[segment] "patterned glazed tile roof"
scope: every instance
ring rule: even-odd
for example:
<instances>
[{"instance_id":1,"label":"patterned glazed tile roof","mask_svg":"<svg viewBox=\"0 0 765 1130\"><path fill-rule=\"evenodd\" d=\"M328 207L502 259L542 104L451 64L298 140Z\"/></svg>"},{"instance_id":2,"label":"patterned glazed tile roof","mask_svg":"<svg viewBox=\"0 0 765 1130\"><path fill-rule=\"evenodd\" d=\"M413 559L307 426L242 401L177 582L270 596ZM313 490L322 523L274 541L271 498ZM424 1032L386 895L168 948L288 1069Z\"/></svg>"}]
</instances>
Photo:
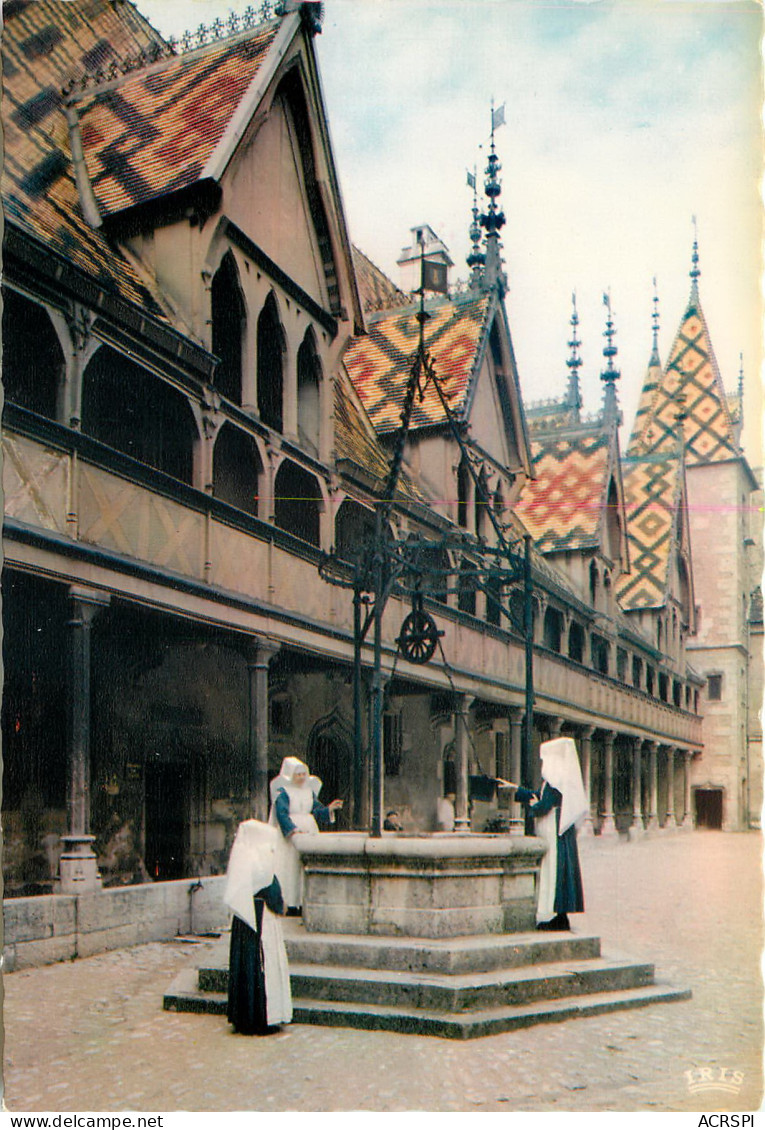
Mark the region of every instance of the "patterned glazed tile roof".
<instances>
[{"instance_id":1,"label":"patterned glazed tile roof","mask_svg":"<svg viewBox=\"0 0 765 1130\"><path fill-rule=\"evenodd\" d=\"M670 454L675 449L678 406L678 395L683 397L685 449L687 466L714 463L737 457L740 453L712 345L695 286L663 374L656 374L653 368L649 370L640 403L641 407L628 448L628 455L656 453ZM655 377L657 381L655 388L647 387Z\"/></svg>"},{"instance_id":2,"label":"patterned glazed tile roof","mask_svg":"<svg viewBox=\"0 0 765 1130\"><path fill-rule=\"evenodd\" d=\"M388 475L390 458L377 439L372 426L347 377L339 376L334 381L334 422L335 456L337 460L349 459L358 466L366 469L382 486ZM421 496L403 471L399 479L399 492L404 495L421 501Z\"/></svg>"},{"instance_id":3,"label":"patterned glazed tile roof","mask_svg":"<svg viewBox=\"0 0 765 1130\"><path fill-rule=\"evenodd\" d=\"M353 260L364 312L371 312L399 308L406 305L411 299L402 291L362 252L355 245L353 249Z\"/></svg>"},{"instance_id":4,"label":"patterned glazed tile roof","mask_svg":"<svg viewBox=\"0 0 765 1130\"><path fill-rule=\"evenodd\" d=\"M84 219L73 174L68 129L62 109L61 89L72 79L77 79L119 57L131 57L163 41L130 5L115 5L103 0L36 0L30 3L5 4L2 44L3 62L3 107L4 153L2 191L6 219L82 269L106 289L159 315L162 308L147 283L139 277L128 260Z\"/></svg>"},{"instance_id":5,"label":"patterned glazed tile roof","mask_svg":"<svg viewBox=\"0 0 765 1130\"><path fill-rule=\"evenodd\" d=\"M345 364L357 392L377 431L382 434L398 429L404 393L419 340L418 307L412 306L390 312L386 311L368 317L368 335L353 338L345 354ZM425 324L425 344L440 377L445 398L452 412L459 417L464 412L482 346L492 300L489 295L467 295L425 303L430 318ZM411 420L412 429L440 425L446 421L445 413L434 386L429 382L423 400L416 397Z\"/></svg>"},{"instance_id":6,"label":"patterned glazed tile roof","mask_svg":"<svg viewBox=\"0 0 765 1130\"><path fill-rule=\"evenodd\" d=\"M626 610L661 607L665 604L669 578L669 565L674 542L681 487L682 463L676 454L669 457L654 455L643 458L628 458L623 461L623 476L627 517L627 530L630 558L630 571L618 579L616 589L621 606Z\"/></svg>"},{"instance_id":7,"label":"patterned glazed tile roof","mask_svg":"<svg viewBox=\"0 0 765 1130\"><path fill-rule=\"evenodd\" d=\"M611 476L611 436L607 432L531 436L534 479L526 482L517 510L540 551L546 553L592 547L599 543L599 531Z\"/></svg>"},{"instance_id":8,"label":"patterned glazed tile roof","mask_svg":"<svg viewBox=\"0 0 765 1130\"><path fill-rule=\"evenodd\" d=\"M181 55L164 59L138 72L132 72L92 95L85 93L78 105L82 137L89 177L102 215L109 215L192 185L200 178L206 163L221 140L244 95L259 70L281 23L274 19L248 32Z\"/></svg>"}]
</instances>

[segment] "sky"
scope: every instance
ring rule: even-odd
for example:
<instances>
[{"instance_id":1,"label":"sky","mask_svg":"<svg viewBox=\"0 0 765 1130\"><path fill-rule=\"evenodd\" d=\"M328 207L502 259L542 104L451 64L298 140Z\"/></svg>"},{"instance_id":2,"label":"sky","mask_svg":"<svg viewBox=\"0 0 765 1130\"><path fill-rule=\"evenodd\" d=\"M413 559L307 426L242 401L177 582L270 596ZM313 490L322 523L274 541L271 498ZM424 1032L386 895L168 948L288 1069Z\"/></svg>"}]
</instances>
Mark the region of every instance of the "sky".
<instances>
[{"instance_id":1,"label":"sky","mask_svg":"<svg viewBox=\"0 0 765 1130\"><path fill-rule=\"evenodd\" d=\"M505 124L496 130L495 144L502 165L503 253L509 284L506 305L525 403L561 395L567 385L572 292L577 294L585 413L601 408L606 290L610 295L616 333L625 448L651 349L654 277L659 301L661 359L666 361L688 300L693 236L698 236L701 301L726 391L736 391L742 352L745 381L745 448L753 467L762 465L762 77L761 72L762 6L750 0L326 0L323 29L316 42L331 135L352 241L398 283L397 259L416 225L429 224L450 249L453 279L466 278L472 199L465 172L478 168L480 190L488 151L492 103L505 106ZM245 0L137 0L137 6L165 36L247 7Z\"/></svg>"}]
</instances>

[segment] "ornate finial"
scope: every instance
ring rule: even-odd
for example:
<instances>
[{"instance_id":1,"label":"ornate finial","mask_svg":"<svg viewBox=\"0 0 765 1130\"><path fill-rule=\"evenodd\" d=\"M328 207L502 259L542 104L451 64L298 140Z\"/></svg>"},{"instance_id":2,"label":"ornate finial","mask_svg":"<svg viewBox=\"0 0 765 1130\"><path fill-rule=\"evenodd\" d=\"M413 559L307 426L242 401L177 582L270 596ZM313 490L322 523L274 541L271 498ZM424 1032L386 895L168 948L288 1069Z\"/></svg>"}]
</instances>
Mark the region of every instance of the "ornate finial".
<instances>
[{"instance_id":1,"label":"ornate finial","mask_svg":"<svg viewBox=\"0 0 765 1130\"><path fill-rule=\"evenodd\" d=\"M495 129L505 123L505 109L504 104L495 111L492 100L491 119L491 150L485 171L486 175L484 186L489 202L488 210L480 216L480 224L486 231L486 260L483 281L484 290L490 290L497 286L503 296L507 289L507 280L502 268L500 249L499 232L505 223L505 216L497 204L497 199L501 194L501 184L499 180L501 165L495 151Z\"/></svg>"},{"instance_id":2,"label":"ornate finial","mask_svg":"<svg viewBox=\"0 0 765 1130\"><path fill-rule=\"evenodd\" d=\"M574 411L577 417L582 406L582 401L579 382L579 372L582 362L578 352L580 344L577 334L577 329L579 322L575 291L572 295L572 315L570 321L572 332L568 345L571 350L571 355L566 363L570 372L566 401L568 407Z\"/></svg>"},{"instance_id":3,"label":"ornate finial","mask_svg":"<svg viewBox=\"0 0 765 1130\"><path fill-rule=\"evenodd\" d=\"M658 339L660 319L659 310L659 302L656 277L653 277L653 284L654 290L652 319L653 325L652 332L653 336L652 347L652 352L650 361L650 365L655 366L660 366L660 360L658 348Z\"/></svg>"},{"instance_id":4,"label":"ornate finial","mask_svg":"<svg viewBox=\"0 0 765 1130\"><path fill-rule=\"evenodd\" d=\"M738 381L738 408L737 423L739 431L743 428L744 416L744 375L743 352L740 352L740 365Z\"/></svg>"},{"instance_id":5,"label":"ornate finial","mask_svg":"<svg viewBox=\"0 0 765 1130\"><path fill-rule=\"evenodd\" d=\"M692 255L692 267L690 273L690 277L692 281L692 294L697 296L697 283L700 276L698 246L698 233L696 216L694 215L692 219L694 230L694 237Z\"/></svg>"},{"instance_id":6,"label":"ornate finial","mask_svg":"<svg viewBox=\"0 0 765 1130\"><path fill-rule=\"evenodd\" d=\"M621 418L616 391L616 382L620 376L620 372L614 367L614 358L618 352L617 348L614 344L615 331L611 307L610 292L603 294L603 302L607 309L606 329L603 336L607 339L607 344L603 350L603 355L606 360L606 367L601 373L601 379L604 383L605 388L604 395L603 420L604 424L621 423Z\"/></svg>"},{"instance_id":7,"label":"ornate finial","mask_svg":"<svg viewBox=\"0 0 765 1130\"><path fill-rule=\"evenodd\" d=\"M477 170L475 166L473 172L467 171L467 183L473 190L472 222L469 231L472 245L472 249L466 260L467 264L471 269L471 276L469 282L471 289L480 289L486 257L480 247L481 229L480 225L477 198Z\"/></svg>"}]
</instances>

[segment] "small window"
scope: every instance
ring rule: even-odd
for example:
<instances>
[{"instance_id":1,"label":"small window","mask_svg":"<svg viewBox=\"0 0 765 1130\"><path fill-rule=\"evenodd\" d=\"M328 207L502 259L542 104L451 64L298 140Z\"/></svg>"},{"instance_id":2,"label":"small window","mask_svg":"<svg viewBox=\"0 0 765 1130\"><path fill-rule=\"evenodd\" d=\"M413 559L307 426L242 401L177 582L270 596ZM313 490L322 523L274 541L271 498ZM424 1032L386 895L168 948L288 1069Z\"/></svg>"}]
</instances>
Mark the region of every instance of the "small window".
<instances>
[{"instance_id":1,"label":"small window","mask_svg":"<svg viewBox=\"0 0 765 1130\"><path fill-rule=\"evenodd\" d=\"M722 674L713 674L708 676L707 685L707 698L711 701L720 701L722 697Z\"/></svg>"},{"instance_id":2,"label":"small window","mask_svg":"<svg viewBox=\"0 0 765 1130\"><path fill-rule=\"evenodd\" d=\"M617 648L616 654L617 674L617 678L624 683L626 681L627 663L627 654L625 650L621 648Z\"/></svg>"}]
</instances>

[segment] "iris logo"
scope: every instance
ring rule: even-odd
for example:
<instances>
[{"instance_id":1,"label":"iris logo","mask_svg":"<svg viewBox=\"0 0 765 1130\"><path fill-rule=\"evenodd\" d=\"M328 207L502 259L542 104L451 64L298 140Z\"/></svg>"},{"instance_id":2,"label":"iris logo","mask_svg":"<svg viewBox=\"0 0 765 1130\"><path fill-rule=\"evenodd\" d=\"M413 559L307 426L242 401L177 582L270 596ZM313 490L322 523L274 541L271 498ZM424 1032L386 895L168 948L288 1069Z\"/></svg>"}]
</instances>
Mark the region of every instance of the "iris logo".
<instances>
[{"instance_id":1,"label":"iris logo","mask_svg":"<svg viewBox=\"0 0 765 1130\"><path fill-rule=\"evenodd\" d=\"M724 1067L714 1068L693 1068L684 1072L689 1092L693 1094L718 1090L733 1094L738 1094L744 1079L744 1072Z\"/></svg>"}]
</instances>

